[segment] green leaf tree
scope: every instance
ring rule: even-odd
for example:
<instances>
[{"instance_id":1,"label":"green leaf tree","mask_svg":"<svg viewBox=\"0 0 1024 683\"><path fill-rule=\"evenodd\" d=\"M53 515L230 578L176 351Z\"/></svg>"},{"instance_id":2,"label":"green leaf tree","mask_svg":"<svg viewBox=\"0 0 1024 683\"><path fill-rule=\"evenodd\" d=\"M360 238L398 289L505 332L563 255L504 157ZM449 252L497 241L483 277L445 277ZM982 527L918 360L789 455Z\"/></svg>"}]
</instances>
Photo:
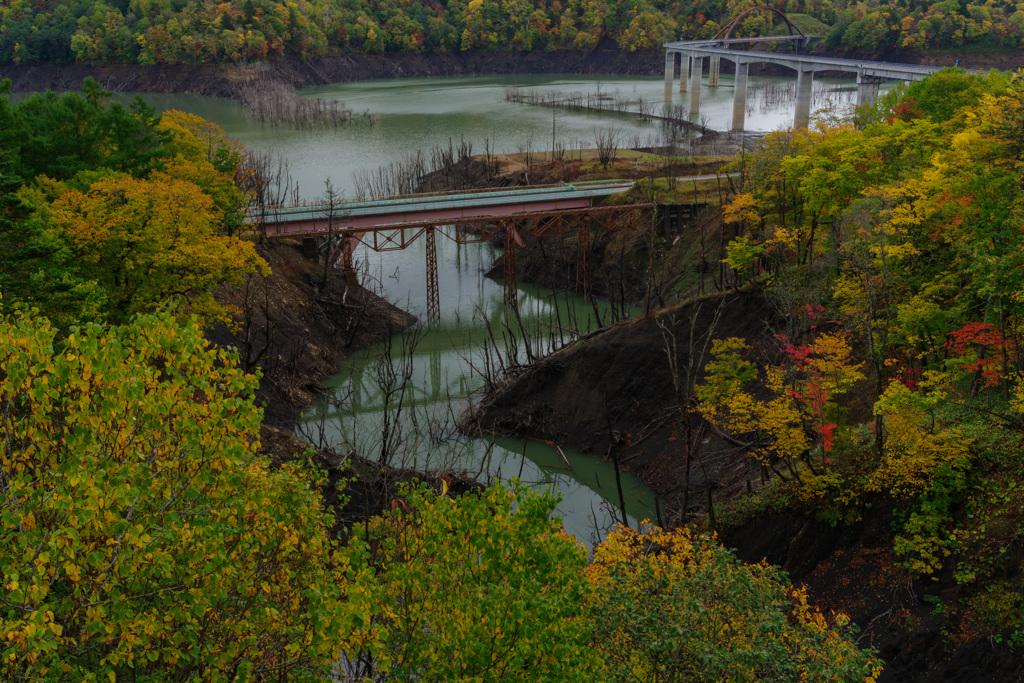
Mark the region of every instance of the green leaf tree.
<instances>
[{"instance_id":1,"label":"green leaf tree","mask_svg":"<svg viewBox=\"0 0 1024 683\"><path fill-rule=\"evenodd\" d=\"M790 587L784 573L767 564L743 565L712 537L694 533L685 527L669 533L653 527L640 531L618 528L595 551L594 561L586 571L594 593L595 643L610 667L604 680L634 682L799 680L804 681L875 681L882 664L871 652L857 648L847 630L848 618L836 614L831 622L808 606L804 591Z\"/></svg>"},{"instance_id":2,"label":"green leaf tree","mask_svg":"<svg viewBox=\"0 0 1024 683\"><path fill-rule=\"evenodd\" d=\"M273 471L255 454L260 411L251 404L256 378L242 374L230 352L209 348L195 320L181 326L165 312L114 329L90 324L58 343L47 321L19 315L0 320L0 523L0 678L6 681L171 680L236 681L288 676L290 680L324 680L347 639L358 636L358 618L367 606L348 592L358 572L341 557L334 558L325 531L325 514L308 480L289 467Z\"/></svg>"},{"instance_id":3,"label":"green leaf tree","mask_svg":"<svg viewBox=\"0 0 1024 683\"><path fill-rule=\"evenodd\" d=\"M587 554L580 544L566 535L559 521L550 519L556 501L515 484L509 490L499 485L458 499L413 487L389 514L375 520L358 538L375 546L378 580L385 596L375 621L379 640L350 662L356 668L363 662L370 673L398 681L544 681L595 680L593 651L588 648L589 628L583 571Z\"/></svg>"}]
</instances>

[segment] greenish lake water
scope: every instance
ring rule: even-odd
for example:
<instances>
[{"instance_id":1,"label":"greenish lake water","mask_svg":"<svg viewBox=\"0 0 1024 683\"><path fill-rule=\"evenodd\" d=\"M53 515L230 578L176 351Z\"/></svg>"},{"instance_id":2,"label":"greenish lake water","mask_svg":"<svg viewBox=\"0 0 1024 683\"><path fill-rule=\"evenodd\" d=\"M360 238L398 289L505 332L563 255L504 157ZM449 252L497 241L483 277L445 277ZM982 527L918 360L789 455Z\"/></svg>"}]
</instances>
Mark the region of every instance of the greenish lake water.
<instances>
[{"instance_id":1,"label":"greenish lake water","mask_svg":"<svg viewBox=\"0 0 1024 683\"><path fill-rule=\"evenodd\" d=\"M380 360L389 350L383 346L354 354L327 383L334 392L304 415L297 430L312 440L376 456L386 433L394 446L393 465L464 469L493 481L514 477L562 497L557 511L569 532L589 543L607 531L617 517L619 502L612 465L589 455L557 450L546 444L460 434L453 425L484 385L484 370L495 358L492 340L506 357L515 348L521 361L526 359L519 322L507 323L501 284L483 277L496 255L489 245L458 246L450 238L437 240L442 321L432 326L421 325L391 340L392 372L407 373L411 382L399 401L394 387L384 380L390 368ZM158 110L179 109L209 118L250 148L286 159L303 200L316 200L328 178L344 195L353 196L355 174L377 168L418 149L466 140L476 152L507 153L550 150L553 140L568 149L593 148L596 129L616 128L622 144L658 145L660 125L614 114L568 113L504 101L507 87L564 93L598 93L664 105L662 77L517 76L373 81L338 84L306 90L303 95L340 100L357 114L368 110L377 120L359 117L351 124L326 130L302 130L266 125L249 118L243 108L233 101L188 95L145 95ZM377 254L360 247L354 255L369 288L425 319L425 253L422 239L405 251ZM582 332L597 327L592 306L574 296L521 285L519 295L522 324L535 348L547 350L565 339L559 328L574 320ZM791 125L794 105L781 96L795 79L751 79L746 121L749 130L766 132ZM702 112L709 127L726 131L731 125L732 91L730 76L723 76L721 87L703 90ZM656 517L654 494L629 473L622 473L625 502L631 524ZM841 106L853 97L852 81L820 81L815 107L830 97ZM687 105L688 94L675 92L673 105ZM612 313L602 305L604 323Z\"/></svg>"},{"instance_id":2,"label":"greenish lake water","mask_svg":"<svg viewBox=\"0 0 1024 683\"><path fill-rule=\"evenodd\" d=\"M594 147L595 128L616 128L623 146L635 141L656 145L662 136L659 124L612 114L556 112L553 120L552 109L505 102L505 88L516 87L540 92L601 94L635 101L640 99L663 108L663 78L648 76L512 75L425 79L404 79L342 83L303 90L301 95L338 100L358 115L352 124L325 130L299 130L262 124L248 117L240 105L230 100L188 95L145 95L158 110L175 108L193 112L218 123L229 134L253 148L274 153L288 160L303 197L311 200L322 194L324 180L330 177L335 187L352 197L354 173L376 169L409 152L463 140L472 144L474 153L483 153L486 141L496 153L549 150L554 142L569 149ZM750 78L746 125L749 131L767 132L791 126L795 105L782 96L795 86L795 79L772 77ZM731 125L733 90L731 76L722 75L720 87L703 89L701 111L711 129L728 130ZM856 88L850 80L816 80L814 107L822 106L829 97L839 105L850 102ZM689 94L674 92L672 105L688 106ZM365 110L381 117L375 124L359 116Z\"/></svg>"}]
</instances>

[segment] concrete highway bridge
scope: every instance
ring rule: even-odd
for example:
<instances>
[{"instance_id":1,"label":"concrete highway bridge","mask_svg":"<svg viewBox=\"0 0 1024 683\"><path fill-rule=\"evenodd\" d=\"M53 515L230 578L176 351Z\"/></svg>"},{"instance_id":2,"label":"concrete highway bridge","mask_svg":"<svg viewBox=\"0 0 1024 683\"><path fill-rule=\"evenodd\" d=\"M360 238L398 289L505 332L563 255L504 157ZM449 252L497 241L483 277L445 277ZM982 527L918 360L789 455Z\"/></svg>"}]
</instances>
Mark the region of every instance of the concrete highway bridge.
<instances>
[{"instance_id":1,"label":"concrete highway bridge","mask_svg":"<svg viewBox=\"0 0 1024 683\"><path fill-rule=\"evenodd\" d=\"M428 320L440 319L436 248L438 233L460 243L483 242L502 232L505 240L505 301L510 306L517 306L516 247L523 247L522 232L538 236L577 231L581 260L577 274L577 287L581 294L588 295L590 287L590 229L592 220L601 220L607 229L626 229L637 226L653 209L653 204L598 205L604 199L632 188L632 181L606 181L554 186L425 195L398 196L380 200L347 202L334 205L312 204L267 207L250 213L248 221L269 238L301 238L315 243L326 252L326 258L353 275L353 252L357 242L378 253L406 249L422 237L426 244Z\"/></svg>"},{"instance_id":2,"label":"concrete highway bridge","mask_svg":"<svg viewBox=\"0 0 1024 683\"><path fill-rule=\"evenodd\" d=\"M797 73L797 92L794 128L809 126L813 73L822 71L849 73L855 75L858 88L857 106L877 99L880 84L883 80L920 81L943 67L926 66L813 56L798 53L821 37L804 35L782 12L770 7L758 6L743 12L711 40L665 42L665 100L671 102L676 62L680 65L679 92L689 92L689 114L692 122L698 122L700 114L701 84L705 61L708 61L708 87L718 87L721 59L735 63L735 83L731 131L744 130L749 64L766 63L787 67ZM731 32L743 18L753 12L768 12L780 16L791 30L788 35L748 38L731 38ZM793 53L765 52L731 48L735 43L786 42L793 47Z\"/></svg>"}]
</instances>

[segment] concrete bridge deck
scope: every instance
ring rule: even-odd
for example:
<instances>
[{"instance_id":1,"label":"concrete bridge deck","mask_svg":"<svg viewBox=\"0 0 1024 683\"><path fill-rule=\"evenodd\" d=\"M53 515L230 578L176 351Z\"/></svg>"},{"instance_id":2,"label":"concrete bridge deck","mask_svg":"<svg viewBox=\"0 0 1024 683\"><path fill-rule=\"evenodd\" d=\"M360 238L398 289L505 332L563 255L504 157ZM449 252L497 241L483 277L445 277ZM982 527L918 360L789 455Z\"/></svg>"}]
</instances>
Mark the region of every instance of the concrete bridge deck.
<instances>
[{"instance_id":1,"label":"concrete bridge deck","mask_svg":"<svg viewBox=\"0 0 1024 683\"><path fill-rule=\"evenodd\" d=\"M708 87L718 87L720 62L724 58L736 65L736 72L731 130L738 131L744 130L749 65L753 63L765 63L781 65L797 72L797 98L793 127L805 127L809 124L813 74L822 71L850 73L855 76L858 87L857 105L863 105L877 98L881 80L920 81L945 67L941 67L796 54L776 53L734 49L727 46L738 39L712 39L695 41L680 41L664 43L666 53L665 72L665 99L670 102L672 95L676 56L680 58L679 92L689 91L689 114L692 122L699 120L701 83L705 59L710 60L708 75ZM785 40L792 37L765 37L760 41ZM800 39L809 41L815 38L808 36Z\"/></svg>"},{"instance_id":2,"label":"concrete bridge deck","mask_svg":"<svg viewBox=\"0 0 1024 683\"><path fill-rule=\"evenodd\" d=\"M774 53L746 50L739 50L727 47L720 41L706 40L708 41L681 41L665 43L664 47L667 52L677 52L691 56L718 56L737 63L753 63L760 62L784 65L799 72L832 71L852 73L862 76L869 76L899 80L920 80L946 67L929 66L795 54Z\"/></svg>"}]
</instances>

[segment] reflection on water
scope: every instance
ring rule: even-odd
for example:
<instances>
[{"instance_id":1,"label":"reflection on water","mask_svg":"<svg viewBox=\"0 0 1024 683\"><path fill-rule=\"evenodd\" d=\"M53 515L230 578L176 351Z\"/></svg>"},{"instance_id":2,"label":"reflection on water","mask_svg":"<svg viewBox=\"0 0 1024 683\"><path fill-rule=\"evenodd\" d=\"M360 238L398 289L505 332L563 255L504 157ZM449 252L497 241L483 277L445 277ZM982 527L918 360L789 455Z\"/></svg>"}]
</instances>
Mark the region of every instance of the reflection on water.
<instances>
[{"instance_id":1,"label":"reflection on water","mask_svg":"<svg viewBox=\"0 0 1024 683\"><path fill-rule=\"evenodd\" d=\"M374 457L384 448L396 464L424 467L458 467L495 480L517 476L532 485L557 492L563 499L558 511L570 532L587 541L610 526L619 504L613 468L597 459L534 442L472 437L456 433L452 424L495 368L527 361L525 338L537 354L564 341L562 329L574 321L584 332L598 325L590 304L568 295L521 286L519 298L522 322L507 320L501 285L480 275L493 261L494 251L486 245L460 245L444 238L437 241L442 324L419 327L384 346L353 355L330 381L334 393L306 414L298 429L315 442L324 441ZM660 135L659 124L616 114L570 113L505 102L504 89L511 86L572 92L602 92L614 97L661 103L663 95L662 77L519 75L444 79L407 79L339 84L310 89L302 94L341 100L358 115L365 110L381 116L376 122L358 117L353 124L329 130L298 130L257 123L234 101L187 95L146 95L156 110L181 109L210 119L254 150L273 153L288 161L303 198L315 201L329 177L337 190L352 196L354 174L375 169L415 150L465 139L476 153L540 152L555 144L566 149L592 148L597 130L615 126L624 145L655 144ZM403 251L376 254L361 248L356 255L366 283L401 307L425 318L425 254L422 241ZM749 130L768 131L790 126L794 107L780 92L791 79L752 78L746 123ZM726 130L731 124L733 90L729 76L722 76L720 87L703 89L701 115L711 128ZM653 494L628 473L623 473L625 504L631 520L657 517ZM849 81L817 81L816 106L832 91L849 90ZM688 94L674 92L672 105L688 105ZM612 313L604 306L598 312L607 323Z\"/></svg>"},{"instance_id":2,"label":"reflection on water","mask_svg":"<svg viewBox=\"0 0 1024 683\"><path fill-rule=\"evenodd\" d=\"M563 499L557 510L569 532L587 542L606 532L618 517L619 502L612 465L591 456L557 449L545 443L459 434L453 425L496 368L527 363L526 338L534 355L544 354L569 340L565 330L571 326L587 331L611 320L614 313L606 303L597 307L573 294L523 286L519 291L520 317L510 316L504 305L502 284L482 277L482 271L494 261L494 250L486 245L459 245L449 239L437 240L443 321L431 326L422 325L391 339L389 343L354 354L327 383L333 393L304 415L298 429L305 438L406 467L466 470L484 480L506 480L516 476L529 485L554 492ZM421 240L407 250L380 255L364 250L357 253L367 271L395 296L405 292L406 299L398 304L424 316L425 251ZM622 472L624 496L630 523L657 517L653 493L628 472Z\"/></svg>"},{"instance_id":3,"label":"reflection on water","mask_svg":"<svg viewBox=\"0 0 1024 683\"><path fill-rule=\"evenodd\" d=\"M288 160L303 197L313 200L323 192L325 178L331 178L337 189L353 197L353 174L378 168L410 152L465 139L476 152L510 153L548 150L555 144L568 150L594 147L595 129L615 127L623 144L650 143L662 136L658 122L640 122L626 115L559 111L504 101L507 87L563 92L602 93L612 97L663 104L664 78L657 76L511 75L449 78L380 80L327 85L305 90L300 94L339 100L358 114L354 123L339 128L310 130L276 127L253 120L239 104L229 100L191 95L144 95L157 110L182 109L210 119L251 148L271 152ZM794 108L791 94L796 79L779 77L751 77L748 93L747 130L765 132L792 126ZM731 75L722 75L719 87L702 90L701 117L714 130L728 130L731 126L733 89ZM815 109L825 104L830 92L849 100L851 80L815 79ZM688 106L690 94L675 92L672 105ZM380 121L372 122L358 115L366 110L380 115Z\"/></svg>"}]
</instances>

